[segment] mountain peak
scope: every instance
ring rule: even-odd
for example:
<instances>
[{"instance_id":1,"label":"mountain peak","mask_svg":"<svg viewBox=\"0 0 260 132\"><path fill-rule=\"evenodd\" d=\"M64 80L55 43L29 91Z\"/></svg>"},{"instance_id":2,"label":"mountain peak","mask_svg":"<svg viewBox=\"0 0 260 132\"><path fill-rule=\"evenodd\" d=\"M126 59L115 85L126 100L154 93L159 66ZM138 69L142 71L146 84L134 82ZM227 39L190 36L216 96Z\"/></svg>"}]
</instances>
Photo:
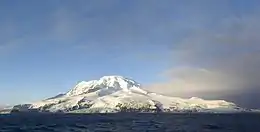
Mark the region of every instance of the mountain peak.
<instances>
[{"instance_id":1,"label":"mountain peak","mask_svg":"<svg viewBox=\"0 0 260 132\"><path fill-rule=\"evenodd\" d=\"M115 75L113 76L104 76L97 80L86 81L82 81L80 82L72 89L67 93L66 94L66 95L71 96L79 95L85 93L94 92L99 90L104 89L110 88L110 90L112 89L115 91L122 90L127 91L131 88L136 87L140 87L140 84L136 82L135 81L122 76Z\"/></svg>"},{"instance_id":2,"label":"mountain peak","mask_svg":"<svg viewBox=\"0 0 260 132\"><path fill-rule=\"evenodd\" d=\"M127 78L119 75L110 75L108 76L104 76L99 79L105 79L118 78L122 78L120 79Z\"/></svg>"},{"instance_id":3,"label":"mountain peak","mask_svg":"<svg viewBox=\"0 0 260 132\"><path fill-rule=\"evenodd\" d=\"M115 75L113 76L104 76L99 79L100 82L117 82L121 83L119 82L123 83L123 82L133 85L140 86L140 84L133 80L126 77Z\"/></svg>"}]
</instances>

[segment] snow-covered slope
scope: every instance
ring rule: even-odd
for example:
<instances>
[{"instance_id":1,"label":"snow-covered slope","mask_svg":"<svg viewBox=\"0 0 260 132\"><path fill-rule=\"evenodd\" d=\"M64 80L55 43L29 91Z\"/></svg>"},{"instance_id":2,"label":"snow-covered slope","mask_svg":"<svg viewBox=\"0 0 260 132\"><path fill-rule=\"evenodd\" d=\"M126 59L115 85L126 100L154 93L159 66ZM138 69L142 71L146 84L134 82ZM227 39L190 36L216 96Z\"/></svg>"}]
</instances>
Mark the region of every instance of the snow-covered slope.
<instances>
[{"instance_id":1,"label":"snow-covered slope","mask_svg":"<svg viewBox=\"0 0 260 132\"><path fill-rule=\"evenodd\" d=\"M222 100L205 100L195 97L188 99L184 99L176 97L164 96L159 94L148 92L142 89L140 84L130 79L119 76L105 76L97 80L87 81L83 81L79 83L73 88L71 90L64 94L31 104L28 107L29 110L45 111L52 112L56 112L60 111L65 112L114 112L127 111L150 112L162 111L173 112L240 112L245 110L238 107L233 103Z\"/></svg>"}]
</instances>

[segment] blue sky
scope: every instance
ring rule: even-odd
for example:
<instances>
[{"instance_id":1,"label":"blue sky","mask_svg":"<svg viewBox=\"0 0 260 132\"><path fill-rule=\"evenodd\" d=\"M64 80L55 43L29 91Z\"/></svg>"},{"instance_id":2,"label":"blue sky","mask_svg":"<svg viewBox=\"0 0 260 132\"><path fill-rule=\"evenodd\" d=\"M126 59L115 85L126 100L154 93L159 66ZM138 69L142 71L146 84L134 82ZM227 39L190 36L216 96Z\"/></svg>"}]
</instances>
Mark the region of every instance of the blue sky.
<instances>
[{"instance_id":1,"label":"blue sky","mask_svg":"<svg viewBox=\"0 0 260 132\"><path fill-rule=\"evenodd\" d=\"M121 75L133 78L137 81L143 84L151 84L159 82L163 82L167 79L161 74L164 72L175 67L185 66L192 67L200 67L204 68L212 64L212 58L217 60L226 53L233 52L232 47L213 45L202 45L202 51L196 52L196 58L188 62L179 61L188 56L178 53L186 48L186 43L188 37L194 42L205 35L222 33L227 36L242 28L232 25L249 25L247 21L252 22L251 18L256 18L259 14L257 7L259 1L233 0L217 0L213 1L203 0L196 1L190 0L164 0L160 1L154 0L112 0L108 1L102 0L88 0L67 1L51 0L39 1L27 0L23 1L15 0L1 0L0 5L0 98L0 104L10 104L28 102L42 99L56 94L61 92L65 92L75 85L78 81L85 80L96 79L105 75ZM191 49L195 49L201 46L195 45L188 45ZM217 47L212 50L204 49L212 46ZM211 39L202 41L202 42L213 43ZM249 48L249 52L259 47L254 45L255 48ZM245 48L242 46L235 46L238 48ZM234 50L240 53L245 51ZM201 61L202 58L208 61ZM191 59L190 56L186 59Z\"/></svg>"}]
</instances>

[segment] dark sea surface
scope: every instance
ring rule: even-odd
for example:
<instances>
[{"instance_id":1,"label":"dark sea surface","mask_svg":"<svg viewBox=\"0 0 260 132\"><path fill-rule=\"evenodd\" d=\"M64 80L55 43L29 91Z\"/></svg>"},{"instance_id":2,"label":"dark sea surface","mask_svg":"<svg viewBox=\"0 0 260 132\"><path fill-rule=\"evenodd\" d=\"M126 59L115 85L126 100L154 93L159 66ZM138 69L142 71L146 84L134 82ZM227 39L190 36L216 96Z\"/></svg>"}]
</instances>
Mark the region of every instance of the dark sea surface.
<instances>
[{"instance_id":1,"label":"dark sea surface","mask_svg":"<svg viewBox=\"0 0 260 132\"><path fill-rule=\"evenodd\" d=\"M15 113L17 114L0 115L0 132L260 132L260 114L168 114L164 113L156 114L127 113L105 114L21 114Z\"/></svg>"}]
</instances>

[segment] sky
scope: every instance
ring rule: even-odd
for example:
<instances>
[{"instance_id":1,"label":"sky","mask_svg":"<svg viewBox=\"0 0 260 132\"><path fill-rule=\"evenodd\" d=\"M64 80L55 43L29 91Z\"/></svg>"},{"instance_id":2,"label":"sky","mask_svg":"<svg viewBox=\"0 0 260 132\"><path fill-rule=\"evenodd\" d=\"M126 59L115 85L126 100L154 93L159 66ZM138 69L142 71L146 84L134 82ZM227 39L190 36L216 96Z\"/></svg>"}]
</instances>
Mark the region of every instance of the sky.
<instances>
[{"instance_id":1,"label":"sky","mask_svg":"<svg viewBox=\"0 0 260 132\"><path fill-rule=\"evenodd\" d=\"M66 92L74 86L78 81L97 79L106 75L122 75L133 79L142 84L146 89L174 96L187 97L197 96L209 99L223 98L248 107L260 107L260 103L252 103L260 93L260 85L259 81L260 75L260 36L260 12L258 0L168 0L109 0L78 0L74 1L66 0L51 0L39 1L27 0L23 1L15 0L0 0L0 104L13 104L37 101L57 94Z\"/></svg>"}]
</instances>

